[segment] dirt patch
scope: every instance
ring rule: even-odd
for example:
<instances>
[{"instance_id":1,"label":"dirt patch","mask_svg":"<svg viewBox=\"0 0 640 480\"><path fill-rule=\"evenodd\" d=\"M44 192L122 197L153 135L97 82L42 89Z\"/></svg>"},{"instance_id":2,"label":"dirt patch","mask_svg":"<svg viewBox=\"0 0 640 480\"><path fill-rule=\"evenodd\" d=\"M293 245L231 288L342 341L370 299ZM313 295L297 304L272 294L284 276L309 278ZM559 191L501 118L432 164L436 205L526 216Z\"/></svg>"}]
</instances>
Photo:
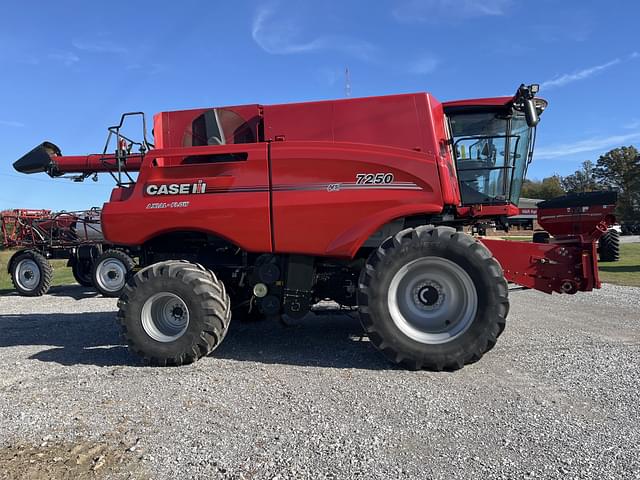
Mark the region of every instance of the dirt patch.
<instances>
[{"instance_id":1,"label":"dirt patch","mask_svg":"<svg viewBox=\"0 0 640 480\"><path fill-rule=\"evenodd\" d=\"M150 478L145 472L140 453L136 451L135 447L128 447L122 444L115 446L106 443L94 442L64 443L43 441L40 445L18 444L0 447L0 480L45 480L54 479L70 480L93 479L126 479L130 478L139 479Z\"/></svg>"}]
</instances>

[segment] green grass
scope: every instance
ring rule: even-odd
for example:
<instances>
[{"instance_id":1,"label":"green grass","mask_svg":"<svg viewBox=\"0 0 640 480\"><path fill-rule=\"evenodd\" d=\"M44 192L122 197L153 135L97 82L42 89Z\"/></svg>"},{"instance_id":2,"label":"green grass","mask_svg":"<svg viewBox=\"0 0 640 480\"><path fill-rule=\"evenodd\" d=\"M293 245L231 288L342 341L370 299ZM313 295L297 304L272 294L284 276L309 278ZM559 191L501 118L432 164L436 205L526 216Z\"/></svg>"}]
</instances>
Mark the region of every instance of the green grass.
<instances>
[{"instance_id":1,"label":"green grass","mask_svg":"<svg viewBox=\"0 0 640 480\"><path fill-rule=\"evenodd\" d=\"M622 244L620 250L620 260L617 262L599 262L600 281L619 285L640 286L640 243L631 243L629 244Z\"/></svg>"},{"instance_id":2,"label":"green grass","mask_svg":"<svg viewBox=\"0 0 640 480\"><path fill-rule=\"evenodd\" d=\"M54 270L53 286L76 284L75 280L69 267L66 267L67 260L50 260ZM9 293L14 291L13 285L10 276L7 271L8 262L14 252L12 251L0 251L0 295Z\"/></svg>"}]
</instances>

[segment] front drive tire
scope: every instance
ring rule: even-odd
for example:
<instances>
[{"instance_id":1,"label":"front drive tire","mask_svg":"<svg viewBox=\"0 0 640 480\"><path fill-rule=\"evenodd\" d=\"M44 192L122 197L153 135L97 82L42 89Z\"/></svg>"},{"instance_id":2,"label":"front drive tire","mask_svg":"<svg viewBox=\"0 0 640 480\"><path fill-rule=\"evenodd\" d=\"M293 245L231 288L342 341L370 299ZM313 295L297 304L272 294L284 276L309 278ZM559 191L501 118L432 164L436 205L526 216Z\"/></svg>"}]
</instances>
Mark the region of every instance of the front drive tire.
<instances>
[{"instance_id":1,"label":"front drive tire","mask_svg":"<svg viewBox=\"0 0 640 480\"><path fill-rule=\"evenodd\" d=\"M14 255L10 261L10 272L13 284L17 292L23 296L41 296L47 293L51 285L53 277L53 269L49 261L41 254L32 250L25 250Z\"/></svg>"},{"instance_id":2,"label":"front drive tire","mask_svg":"<svg viewBox=\"0 0 640 480\"><path fill-rule=\"evenodd\" d=\"M107 250L97 258L94 264L92 272L92 283L98 292L107 297L119 297L131 272L135 266L134 260L129 256L123 252L118 250Z\"/></svg>"},{"instance_id":3,"label":"front drive tire","mask_svg":"<svg viewBox=\"0 0 640 480\"><path fill-rule=\"evenodd\" d=\"M227 333L231 317L230 301L223 284L213 273L199 265L181 261L167 261L154 264L141 270L128 281L118 302L118 317L125 338L132 352L144 358L146 363L160 366L189 364L213 351L222 341Z\"/></svg>"},{"instance_id":4,"label":"front drive tire","mask_svg":"<svg viewBox=\"0 0 640 480\"><path fill-rule=\"evenodd\" d=\"M412 369L455 370L478 360L493 347L504 329L509 307L507 283L500 265L485 246L470 236L449 227L423 227L405 229L386 240L368 259L359 279L358 300L361 322L371 341L390 361Z\"/></svg>"}]
</instances>

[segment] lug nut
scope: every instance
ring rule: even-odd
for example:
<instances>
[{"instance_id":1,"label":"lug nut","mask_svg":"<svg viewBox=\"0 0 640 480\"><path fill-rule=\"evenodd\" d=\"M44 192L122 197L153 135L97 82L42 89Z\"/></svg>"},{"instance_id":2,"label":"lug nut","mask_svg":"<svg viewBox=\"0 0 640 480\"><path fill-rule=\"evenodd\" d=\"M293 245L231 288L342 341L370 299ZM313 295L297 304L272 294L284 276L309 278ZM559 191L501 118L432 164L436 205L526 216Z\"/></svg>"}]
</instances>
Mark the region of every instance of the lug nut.
<instances>
[{"instance_id":1,"label":"lug nut","mask_svg":"<svg viewBox=\"0 0 640 480\"><path fill-rule=\"evenodd\" d=\"M253 288L253 292L254 296L258 298L262 298L266 296L268 292L268 287L263 283L256 283Z\"/></svg>"}]
</instances>

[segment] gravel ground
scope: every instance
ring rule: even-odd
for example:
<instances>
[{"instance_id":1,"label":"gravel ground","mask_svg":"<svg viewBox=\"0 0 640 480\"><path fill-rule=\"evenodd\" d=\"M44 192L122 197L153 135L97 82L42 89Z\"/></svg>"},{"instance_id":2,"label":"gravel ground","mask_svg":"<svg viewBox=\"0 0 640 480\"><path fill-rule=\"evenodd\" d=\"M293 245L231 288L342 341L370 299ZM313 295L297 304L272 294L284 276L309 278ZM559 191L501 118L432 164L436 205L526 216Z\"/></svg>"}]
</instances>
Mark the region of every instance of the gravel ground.
<instances>
[{"instance_id":1,"label":"gravel ground","mask_svg":"<svg viewBox=\"0 0 640 480\"><path fill-rule=\"evenodd\" d=\"M640 289L607 285L596 293L571 296L551 296L529 291L512 292L508 327L495 348L479 362L454 373L410 372L391 367L370 347L356 320L339 313L305 320L294 328L267 323L235 324L221 347L212 356L182 368L152 368L141 366L121 344L114 320L115 300L96 297L80 287L57 288L44 298L0 297L0 478L242 478L599 478L640 478Z\"/></svg>"}]
</instances>

